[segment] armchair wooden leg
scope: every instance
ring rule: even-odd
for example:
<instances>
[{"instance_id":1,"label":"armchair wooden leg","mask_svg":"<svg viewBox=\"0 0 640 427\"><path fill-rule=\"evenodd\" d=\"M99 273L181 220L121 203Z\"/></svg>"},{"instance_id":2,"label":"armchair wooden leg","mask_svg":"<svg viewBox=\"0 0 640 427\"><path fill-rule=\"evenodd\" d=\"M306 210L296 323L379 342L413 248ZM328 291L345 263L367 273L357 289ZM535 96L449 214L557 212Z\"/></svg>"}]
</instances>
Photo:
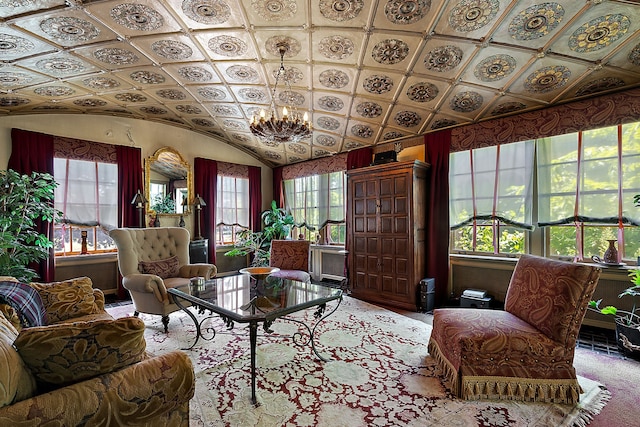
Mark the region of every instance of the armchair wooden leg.
<instances>
[{"instance_id":1,"label":"armchair wooden leg","mask_svg":"<svg viewBox=\"0 0 640 427\"><path fill-rule=\"evenodd\" d=\"M139 312L138 311L134 311L134 314L132 314L136 317L139 317Z\"/></svg>"},{"instance_id":2,"label":"armchair wooden leg","mask_svg":"<svg viewBox=\"0 0 640 427\"><path fill-rule=\"evenodd\" d=\"M162 323L164 327L164 332L167 333L168 331L169 316L168 315L164 315L163 317L162 315Z\"/></svg>"}]
</instances>

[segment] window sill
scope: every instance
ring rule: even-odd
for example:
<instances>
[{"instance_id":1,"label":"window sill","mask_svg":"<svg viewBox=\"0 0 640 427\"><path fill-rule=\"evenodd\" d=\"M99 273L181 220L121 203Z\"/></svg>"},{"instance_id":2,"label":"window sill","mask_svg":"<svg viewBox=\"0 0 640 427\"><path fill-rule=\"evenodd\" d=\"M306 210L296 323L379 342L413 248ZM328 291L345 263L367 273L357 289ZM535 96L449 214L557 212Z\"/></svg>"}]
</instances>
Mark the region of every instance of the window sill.
<instances>
[{"instance_id":1,"label":"window sill","mask_svg":"<svg viewBox=\"0 0 640 427\"><path fill-rule=\"evenodd\" d=\"M56 265L69 265L91 263L107 263L114 262L117 258L117 252L111 252L109 253L93 254L79 255L57 256L55 257L55 261Z\"/></svg>"}]
</instances>

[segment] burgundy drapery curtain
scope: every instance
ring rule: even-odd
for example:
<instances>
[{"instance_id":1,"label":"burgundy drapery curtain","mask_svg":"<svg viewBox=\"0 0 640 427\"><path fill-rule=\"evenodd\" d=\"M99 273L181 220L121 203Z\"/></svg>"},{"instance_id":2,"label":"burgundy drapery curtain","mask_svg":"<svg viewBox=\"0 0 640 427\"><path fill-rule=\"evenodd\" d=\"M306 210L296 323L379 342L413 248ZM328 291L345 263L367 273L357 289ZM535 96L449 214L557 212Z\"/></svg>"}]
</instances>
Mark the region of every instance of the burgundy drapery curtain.
<instances>
[{"instance_id":1,"label":"burgundy drapery curtain","mask_svg":"<svg viewBox=\"0 0 640 427\"><path fill-rule=\"evenodd\" d=\"M441 306L446 302L448 295L449 261L449 156L452 130L448 129L425 135L425 159L430 165L430 174L427 198L427 276L435 279L435 306Z\"/></svg>"},{"instance_id":2,"label":"burgundy drapery curtain","mask_svg":"<svg viewBox=\"0 0 640 427\"><path fill-rule=\"evenodd\" d=\"M140 224L139 213L137 208L131 204L132 201L138 191L144 192L143 181L143 176L141 148L118 145L116 151L118 170L118 221L119 227L144 227L144 211L143 214L143 223Z\"/></svg>"},{"instance_id":3,"label":"burgundy drapery curtain","mask_svg":"<svg viewBox=\"0 0 640 427\"><path fill-rule=\"evenodd\" d=\"M278 207L283 208L285 203L284 196L283 173L283 167L281 166L273 169L273 200L275 200Z\"/></svg>"},{"instance_id":4,"label":"burgundy drapery curtain","mask_svg":"<svg viewBox=\"0 0 640 427\"><path fill-rule=\"evenodd\" d=\"M16 171L20 173L29 175L34 172L54 174L53 166L54 140L54 136L17 129L11 129L12 147L12 151L8 163L8 168ZM45 282L50 282L54 281L55 271L55 258L54 247L49 250L49 257L36 265L30 266L39 274L39 280ZM45 222L37 220L37 231L53 241L54 231L53 223Z\"/></svg>"},{"instance_id":5,"label":"burgundy drapery curtain","mask_svg":"<svg viewBox=\"0 0 640 427\"><path fill-rule=\"evenodd\" d=\"M215 243L216 221L217 181L218 169L217 161L198 157L194 158L194 187L195 195L200 195L207 205L201 210L201 235L208 240L209 263L216 264L216 248ZM197 214L197 210L192 208L194 215L194 220L198 222Z\"/></svg>"},{"instance_id":6,"label":"burgundy drapery curtain","mask_svg":"<svg viewBox=\"0 0 640 427\"><path fill-rule=\"evenodd\" d=\"M373 149L369 147L362 148L350 151L347 154L346 167L347 171L358 168L365 167L371 165L373 154ZM347 281L349 280L349 265L350 261L349 240L347 237L345 244L345 249L346 257L345 255L344 275ZM345 218L346 235L349 236L351 224L349 222L350 214L348 208L349 204L348 200L350 199L349 187L347 184L347 191L346 195L347 199Z\"/></svg>"},{"instance_id":7,"label":"burgundy drapery curtain","mask_svg":"<svg viewBox=\"0 0 640 427\"><path fill-rule=\"evenodd\" d=\"M261 179L261 168L256 166L248 166L249 186L249 226L252 231L260 231L262 228L261 220L262 202Z\"/></svg>"}]
</instances>

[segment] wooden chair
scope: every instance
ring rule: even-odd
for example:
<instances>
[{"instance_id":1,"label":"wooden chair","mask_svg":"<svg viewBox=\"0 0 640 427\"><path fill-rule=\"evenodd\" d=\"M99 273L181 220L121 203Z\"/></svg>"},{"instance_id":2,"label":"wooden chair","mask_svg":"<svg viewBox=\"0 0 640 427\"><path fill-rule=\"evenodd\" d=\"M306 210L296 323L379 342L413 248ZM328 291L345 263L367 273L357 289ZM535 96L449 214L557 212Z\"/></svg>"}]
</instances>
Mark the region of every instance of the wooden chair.
<instances>
[{"instance_id":1,"label":"wooden chair","mask_svg":"<svg viewBox=\"0 0 640 427\"><path fill-rule=\"evenodd\" d=\"M595 266L559 261L523 254L515 268L507 292L504 311L500 310L456 308L435 309L433 320L433 328L428 346L429 353L435 358L449 380L453 393L464 399L503 399L574 404L579 400L580 389L573 364L577 336L589 302L596 287L601 270Z\"/></svg>"}]
</instances>

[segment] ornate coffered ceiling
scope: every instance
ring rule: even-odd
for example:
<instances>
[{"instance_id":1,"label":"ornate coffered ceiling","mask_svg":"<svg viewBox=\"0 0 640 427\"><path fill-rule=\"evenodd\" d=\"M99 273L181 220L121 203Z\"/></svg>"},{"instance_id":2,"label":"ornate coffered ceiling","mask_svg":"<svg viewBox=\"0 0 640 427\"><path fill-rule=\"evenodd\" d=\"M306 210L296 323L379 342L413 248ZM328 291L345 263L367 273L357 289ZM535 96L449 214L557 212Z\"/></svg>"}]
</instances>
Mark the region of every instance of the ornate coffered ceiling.
<instances>
[{"instance_id":1,"label":"ornate coffered ceiling","mask_svg":"<svg viewBox=\"0 0 640 427\"><path fill-rule=\"evenodd\" d=\"M640 5L635 1L578 0L538 1L472 0L200 0L128 1L0 0L0 114L77 113L118 115L171 124L201 132L253 153L273 165L289 164L426 133L436 129L461 125L640 85ZM284 60L296 108L310 113L314 135L303 143L269 146L257 140L249 131L250 118L269 105L274 76L281 62L277 45L284 40L291 46Z\"/></svg>"}]
</instances>

